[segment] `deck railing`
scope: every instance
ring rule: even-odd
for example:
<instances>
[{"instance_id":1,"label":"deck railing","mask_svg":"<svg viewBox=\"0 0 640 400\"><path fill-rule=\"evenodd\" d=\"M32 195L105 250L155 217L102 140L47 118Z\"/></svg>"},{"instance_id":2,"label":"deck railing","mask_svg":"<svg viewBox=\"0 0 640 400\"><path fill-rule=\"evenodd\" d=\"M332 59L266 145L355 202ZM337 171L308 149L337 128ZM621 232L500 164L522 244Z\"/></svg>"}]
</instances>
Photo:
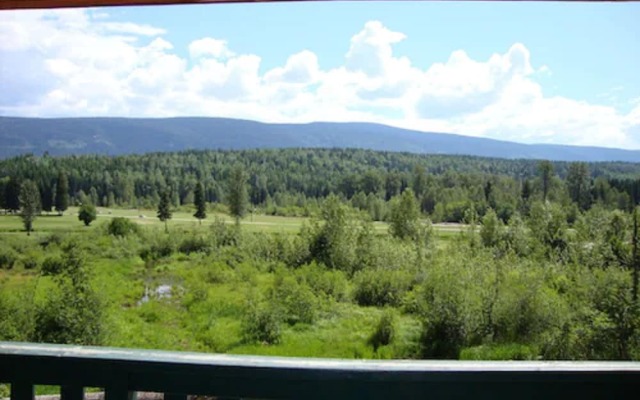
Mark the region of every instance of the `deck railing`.
<instances>
[{"instance_id":1,"label":"deck railing","mask_svg":"<svg viewBox=\"0 0 640 400\"><path fill-rule=\"evenodd\" d=\"M132 398L136 391L165 393L165 399L185 399L188 393L228 398L280 399L475 399L607 399L640 398L640 362L545 362L391 361L317 359L227 355L25 343L0 342L0 383L11 383L11 398L15 400L33 399L35 384L60 385L62 398L70 400L82 399L86 387L104 387L107 400Z\"/></svg>"}]
</instances>

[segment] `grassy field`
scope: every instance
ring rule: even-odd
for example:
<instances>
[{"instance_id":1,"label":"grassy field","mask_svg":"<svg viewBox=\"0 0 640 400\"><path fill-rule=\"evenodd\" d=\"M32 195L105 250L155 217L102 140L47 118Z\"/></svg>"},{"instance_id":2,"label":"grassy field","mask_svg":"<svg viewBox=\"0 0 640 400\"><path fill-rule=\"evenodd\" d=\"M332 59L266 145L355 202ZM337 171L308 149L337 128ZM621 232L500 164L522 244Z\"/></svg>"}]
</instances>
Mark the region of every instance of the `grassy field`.
<instances>
[{"instance_id":1,"label":"grassy field","mask_svg":"<svg viewBox=\"0 0 640 400\"><path fill-rule=\"evenodd\" d=\"M106 223L113 217L123 217L128 218L140 225L163 228L165 224L157 219L155 210L99 208L97 219L87 228L77 217L78 207L71 207L61 216L56 213L44 213L36 218L32 234L36 237L54 232L82 232L93 229ZM309 223L310 219L302 217L287 217L255 214L246 216L241 222L242 228L248 232L297 233L305 223ZM193 212L181 211L176 211L168 223L169 230L173 227L185 228L212 225L217 218L221 219L230 224L234 223L233 218L228 215L220 213L209 213L208 218L199 223L193 216ZM0 234L25 234L22 221L18 215L0 215ZM446 240L461 230L462 226L458 224L433 224L438 237ZM386 233L388 229L388 223L375 221L374 228L378 233Z\"/></svg>"}]
</instances>

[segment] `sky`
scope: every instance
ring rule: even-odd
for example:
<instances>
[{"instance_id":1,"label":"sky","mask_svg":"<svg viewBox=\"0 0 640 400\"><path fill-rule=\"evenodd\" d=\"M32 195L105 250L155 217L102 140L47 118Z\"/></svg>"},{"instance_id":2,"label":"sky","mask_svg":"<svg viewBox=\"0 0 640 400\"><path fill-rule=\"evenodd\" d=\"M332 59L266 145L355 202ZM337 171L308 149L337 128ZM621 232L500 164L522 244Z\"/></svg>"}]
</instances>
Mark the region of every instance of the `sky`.
<instances>
[{"instance_id":1,"label":"sky","mask_svg":"<svg viewBox=\"0 0 640 400\"><path fill-rule=\"evenodd\" d=\"M423 131L453 133L529 143L551 143L640 149L640 3L577 3L393 2L331 2L162 6L23 11L0 11L0 115L43 117L114 116L135 117L214 116L273 122L351 121L374 122Z\"/></svg>"}]
</instances>

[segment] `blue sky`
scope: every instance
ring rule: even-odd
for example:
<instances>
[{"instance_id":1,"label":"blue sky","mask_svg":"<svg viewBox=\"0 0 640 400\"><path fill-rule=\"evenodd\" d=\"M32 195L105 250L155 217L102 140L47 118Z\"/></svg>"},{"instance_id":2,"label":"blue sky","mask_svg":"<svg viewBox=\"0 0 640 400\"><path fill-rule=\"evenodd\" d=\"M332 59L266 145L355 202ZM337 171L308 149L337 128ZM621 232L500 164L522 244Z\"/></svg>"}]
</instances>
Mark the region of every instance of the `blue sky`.
<instances>
[{"instance_id":1,"label":"blue sky","mask_svg":"<svg viewBox=\"0 0 640 400\"><path fill-rule=\"evenodd\" d=\"M135 7L45 12L0 12L0 113L7 115L56 116L112 115L131 116L211 115L278 122L339 121L363 120L428 131L440 131L520 141L640 148L640 23L640 4L424 2L317 2L292 4L250 4Z\"/></svg>"}]
</instances>

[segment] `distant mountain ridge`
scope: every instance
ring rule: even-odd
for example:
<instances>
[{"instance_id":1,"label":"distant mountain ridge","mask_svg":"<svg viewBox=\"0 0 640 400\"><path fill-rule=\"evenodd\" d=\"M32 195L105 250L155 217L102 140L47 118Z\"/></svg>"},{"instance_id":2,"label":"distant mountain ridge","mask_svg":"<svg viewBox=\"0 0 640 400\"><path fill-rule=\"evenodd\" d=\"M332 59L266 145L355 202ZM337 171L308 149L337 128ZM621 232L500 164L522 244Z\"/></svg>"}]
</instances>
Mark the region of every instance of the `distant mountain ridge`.
<instances>
[{"instance_id":1,"label":"distant mountain ridge","mask_svg":"<svg viewBox=\"0 0 640 400\"><path fill-rule=\"evenodd\" d=\"M106 117L84 118L56 118L50 119L11 117L0 117L0 159L27 153L40 154L47 152L52 155L89 154L104 154L113 155L200 149L304 148L358 148L375 150L407 152L423 154L450 154L517 159L545 159L561 161L615 161L640 162L640 150L628 150L607 148L540 144L526 144L452 134L421 132L370 123L340 123L320 122L305 124L271 124L245 120L199 117L153 118L118 118Z\"/></svg>"}]
</instances>

